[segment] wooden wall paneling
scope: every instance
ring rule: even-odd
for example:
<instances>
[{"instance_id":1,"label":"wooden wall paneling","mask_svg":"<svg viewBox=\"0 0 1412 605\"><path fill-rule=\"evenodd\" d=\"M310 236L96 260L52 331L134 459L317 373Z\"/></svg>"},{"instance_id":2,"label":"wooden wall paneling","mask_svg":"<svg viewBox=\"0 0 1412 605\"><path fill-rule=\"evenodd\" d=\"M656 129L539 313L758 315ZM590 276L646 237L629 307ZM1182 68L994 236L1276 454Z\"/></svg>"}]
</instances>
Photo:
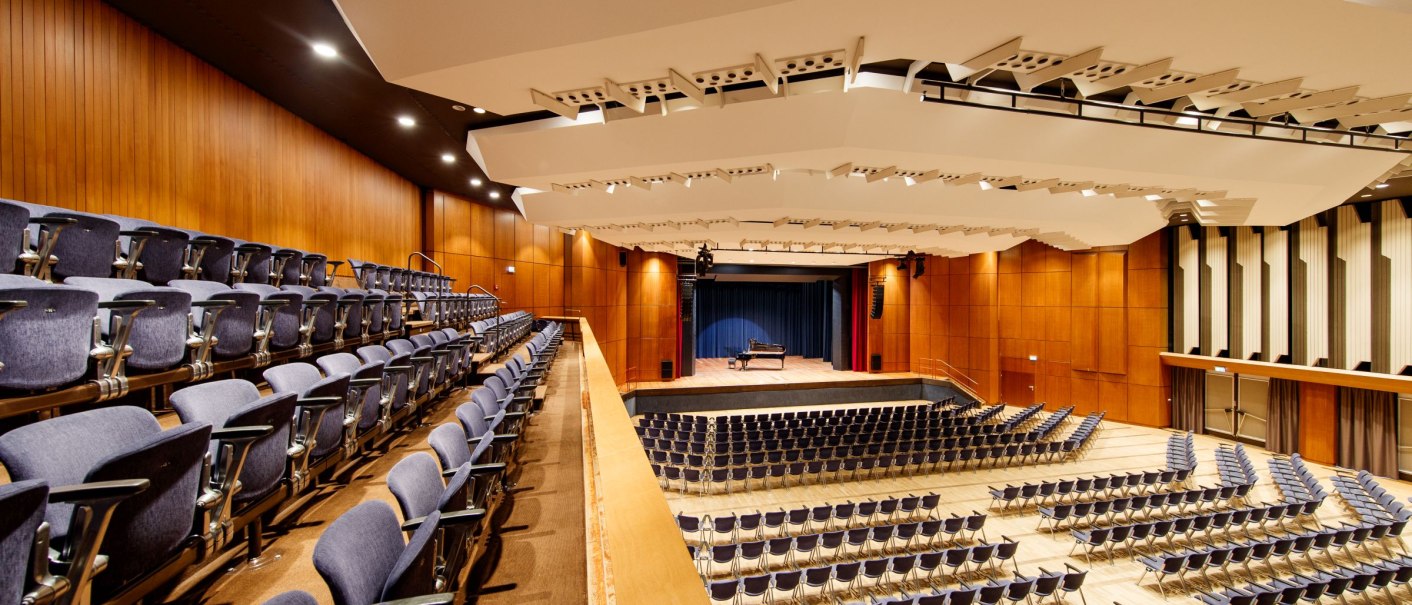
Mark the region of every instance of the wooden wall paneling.
<instances>
[{"instance_id":1,"label":"wooden wall paneling","mask_svg":"<svg viewBox=\"0 0 1412 605\"><path fill-rule=\"evenodd\" d=\"M8 0L0 4L0 54L0 197L103 213L123 214L177 227L323 252L333 258L354 257L392 265L422 246L422 200L415 186L97 0Z\"/></svg>"},{"instance_id":2,"label":"wooden wall paneling","mask_svg":"<svg viewBox=\"0 0 1412 605\"><path fill-rule=\"evenodd\" d=\"M1071 322L1072 330L1071 351L1070 351L1073 370L1096 371L1099 365L1099 345L1097 335L1099 328L1099 318L1098 309L1094 307L1076 307L1072 308Z\"/></svg>"},{"instance_id":3,"label":"wooden wall paneling","mask_svg":"<svg viewBox=\"0 0 1412 605\"><path fill-rule=\"evenodd\" d=\"M1298 450L1303 457L1315 462L1333 465L1337 460L1337 387L1316 383L1300 382L1300 417Z\"/></svg>"},{"instance_id":4,"label":"wooden wall paneling","mask_svg":"<svg viewBox=\"0 0 1412 605\"><path fill-rule=\"evenodd\" d=\"M1097 323L1095 327L1097 339L1097 370L1108 374L1124 374L1127 370L1127 330L1126 309L1122 307L1100 307L1097 311Z\"/></svg>"}]
</instances>

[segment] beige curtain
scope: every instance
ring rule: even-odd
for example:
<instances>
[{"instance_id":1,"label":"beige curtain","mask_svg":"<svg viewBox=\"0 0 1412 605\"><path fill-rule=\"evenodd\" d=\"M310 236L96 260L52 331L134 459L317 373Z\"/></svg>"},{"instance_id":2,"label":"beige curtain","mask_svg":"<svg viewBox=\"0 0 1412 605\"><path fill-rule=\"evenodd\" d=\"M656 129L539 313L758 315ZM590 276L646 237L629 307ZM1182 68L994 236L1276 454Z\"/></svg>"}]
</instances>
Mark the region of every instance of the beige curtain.
<instances>
[{"instance_id":1,"label":"beige curtain","mask_svg":"<svg viewBox=\"0 0 1412 605\"><path fill-rule=\"evenodd\" d=\"M1268 398L1269 418L1266 447L1272 451L1285 454L1292 454L1298 450L1299 417L1299 382L1294 380L1272 378L1269 382Z\"/></svg>"},{"instance_id":2,"label":"beige curtain","mask_svg":"<svg viewBox=\"0 0 1412 605\"><path fill-rule=\"evenodd\" d=\"M1397 398L1395 393L1354 388L1340 387L1338 399L1338 443L1339 465L1350 468L1365 470L1380 476L1397 477L1396 408Z\"/></svg>"},{"instance_id":3,"label":"beige curtain","mask_svg":"<svg viewBox=\"0 0 1412 605\"><path fill-rule=\"evenodd\" d=\"M1195 368L1172 367L1172 428L1189 432L1204 433L1204 385L1205 372Z\"/></svg>"}]
</instances>

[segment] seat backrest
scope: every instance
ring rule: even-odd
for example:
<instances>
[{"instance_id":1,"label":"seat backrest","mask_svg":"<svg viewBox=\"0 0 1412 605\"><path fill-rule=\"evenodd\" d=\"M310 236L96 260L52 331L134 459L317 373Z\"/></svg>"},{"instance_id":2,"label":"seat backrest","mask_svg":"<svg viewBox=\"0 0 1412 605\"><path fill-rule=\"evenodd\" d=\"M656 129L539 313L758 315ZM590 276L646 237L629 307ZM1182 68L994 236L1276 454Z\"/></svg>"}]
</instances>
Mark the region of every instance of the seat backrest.
<instances>
[{"instance_id":1,"label":"seat backrest","mask_svg":"<svg viewBox=\"0 0 1412 605\"><path fill-rule=\"evenodd\" d=\"M92 347L92 321L97 314L98 294L76 287L44 284L41 280L14 275L0 274L0 300L16 300L28 302L27 307L9 312L0 323L0 363L5 368L0 374L0 389L31 390L60 386L81 378L87 372L89 351Z\"/></svg>"},{"instance_id":2,"label":"seat backrest","mask_svg":"<svg viewBox=\"0 0 1412 605\"><path fill-rule=\"evenodd\" d=\"M164 285L173 280L181 279L186 255L189 245L189 235L184 231L159 225L149 221L121 216L111 215L107 217L116 222L122 231L144 230L154 233L145 239L142 251L138 259L142 266L136 274L139 279L158 285ZM124 251L128 250L130 243L130 236L120 236Z\"/></svg>"},{"instance_id":3,"label":"seat backrest","mask_svg":"<svg viewBox=\"0 0 1412 605\"><path fill-rule=\"evenodd\" d=\"M29 210L9 200L0 199L0 274L5 274L18 272L20 268L18 258L27 243L23 237L25 229L29 227Z\"/></svg>"},{"instance_id":4,"label":"seat backrest","mask_svg":"<svg viewBox=\"0 0 1412 605\"><path fill-rule=\"evenodd\" d=\"M435 593L437 589L436 575L438 526L441 514L438 510L429 514L410 539L388 576L382 590L382 601L387 602Z\"/></svg>"},{"instance_id":5,"label":"seat backrest","mask_svg":"<svg viewBox=\"0 0 1412 605\"><path fill-rule=\"evenodd\" d=\"M129 343L134 351L126 362L130 367L142 370L158 370L170 368L182 361L186 349L192 294L176 288L153 285L136 280L84 277L69 277L64 283L98 292L101 300L154 300L157 304L142 310L134 319ZM105 336L111 327L110 312L100 310L98 316Z\"/></svg>"},{"instance_id":6,"label":"seat backrest","mask_svg":"<svg viewBox=\"0 0 1412 605\"><path fill-rule=\"evenodd\" d=\"M172 406L183 422L206 422L214 427L271 426L275 430L251 444L239 477L241 488L233 500L238 504L261 498L276 489L283 478L288 458L288 448L296 398L296 393L284 393L261 397L259 390L253 383L239 378L202 383L184 388L173 393L170 399Z\"/></svg>"},{"instance_id":7,"label":"seat backrest","mask_svg":"<svg viewBox=\"0 0 1412 605\"><path fill-rule=\"evenodd\" d=\"M367 605L381 601L383 587L396 566L406 547L395 512L385 502L369 501L360 504L342 515L327 527L318 540L313 553L313 561L316 569L329 587L336 605Z\"/></svg>"},{"instance_id":8,"label":"seat backrest","mask_svg":"<svg viewBox=\"0 0 1412 605\"><path fill-rule=\"evenodd\" d=\"M227 300L233 302L219 313L215 334L217 341L213 350L218 357L229 358L241 356L249 353L253 345L255 324L261 297L258 293L234 289L219 283L200 280L172 280L168 285L190 293L193 300ZM204 330L205 313L199 311L192 314L196 327Z\"/></svg>"},{"instance_id":9,"label":"seat backrest","mask_svg":"<svg viewBox=\"0 0 1412 605\"><path fill-rule=\"evenodd\" d=\"M446 423L439 426L429 434L427 440L440 462L443 470L458 468L472 460L470 448L468 447L466 434L460 425L455 423Z\"/></svg>"},{"instance_id":10,"label":"seat backrest","mask_svg":"<svg viewBox=\"0 0 1412 605\"><path fill-rule=\"evenodd\" d=\"M423 452L415 452L403 458L389 472L387 478L388 487L398 502L404 520L409 520L425 516L436 510L445 490L437 460L430 454Z\"/></svg>"},{"instance_id":11,"label":"seat backrest","mask_svg":"<svg viewBox=\"0 0 1412 605\"><path fill-rule=\"evenodd\" d=\"M54 281L60 281L70 277L108 277L112 275L115 258L115 246L118 241L120 228L117 222L105 216L61 208L14 202L27 208L32 217L48 216L59 218L75 219L75 223L67 226L60 233L52 253L58 260L53 269ZM38 229L31 227L31 242L35 239Z\"/></svg>"},{"instance_id":12,"label":"seat backrest","mask_svg":"<svg viewBox=\"0 0 1412 605\"><path fill-rule=\"evenodd\" d=\"M485 433L490 428L486 421L483 408L477 403L469 402L457 407L455 413L458 419L461 423L466 434L471 435L477 435Z\"/></svg>"},{"instance_id":13,"label":"seat backrest","mask_svg":"<svg viewBox=\"0 0 1412 605\"><path fill-rule=\"evenodd\" d=\"M37 530L44 519L49 485L40 479L0 485L0 605L19 605L27 588L27 572Z\"/></svg>"}]
</instances>

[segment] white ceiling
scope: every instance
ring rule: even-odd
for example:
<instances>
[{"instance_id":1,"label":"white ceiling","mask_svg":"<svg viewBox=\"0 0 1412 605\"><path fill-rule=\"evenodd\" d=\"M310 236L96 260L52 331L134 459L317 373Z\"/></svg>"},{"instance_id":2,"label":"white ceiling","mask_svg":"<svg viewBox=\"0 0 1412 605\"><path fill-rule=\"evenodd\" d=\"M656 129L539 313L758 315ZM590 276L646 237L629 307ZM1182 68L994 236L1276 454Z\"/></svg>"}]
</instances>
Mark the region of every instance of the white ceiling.
<instances>
[{"instance_id":1,"label":"white ceiling","mask_svg":"<svg viewBox=\"0 0 1412 605\"><path fill-rule=\"evenodd\" d=\"M389 81L507 114L551 108L565 116L612 99L626 106L471 132L467 147L494 180L522 187L515 199L529 220L567 229L586 228L609 243L692 254L703 241L721 249L716 262L850 264L908 250L950 255L1005 249L1030 237L1067 249L1130 243L1164 225L1173 211L1192 211L1205 224L1283 225L1338 204L1369 184L1399 171L1404 153L1166 130L918 101L922 87L908 78L856 72L859 63L897 59L944 63L955 78L1001 69L1037 81L1065 77L1084 93L1132 86L1130 101L1180 97L1176 105L1220 116L1241 107L1252 113L1289 106L1295 120L1358 120L1397 132L1412 127L1412 77L1404 58L1412 54L1412 18L1395 0L1355 3L1338 0L1194 0L1183 5L1085 0L1058 5L1030 1L952 2L881 0L864 6L835 0L684 2L538 3L531 14L520 5L432 0L336 0L352 28ZM712 77L761 80L764 74L786 76L782 85L707 96ZM1090 70L1039 76L1046 62L1086 60ZM847 75L789 82L802 72L843 66ZM732 252L739 247L790 250L794 253ZM661 103L661 93L675 90L691 97ZM982 181L1026 190L982 189ZM805 251L835 251L878 256L809 254Z\"/></svg>"}]
</instances>

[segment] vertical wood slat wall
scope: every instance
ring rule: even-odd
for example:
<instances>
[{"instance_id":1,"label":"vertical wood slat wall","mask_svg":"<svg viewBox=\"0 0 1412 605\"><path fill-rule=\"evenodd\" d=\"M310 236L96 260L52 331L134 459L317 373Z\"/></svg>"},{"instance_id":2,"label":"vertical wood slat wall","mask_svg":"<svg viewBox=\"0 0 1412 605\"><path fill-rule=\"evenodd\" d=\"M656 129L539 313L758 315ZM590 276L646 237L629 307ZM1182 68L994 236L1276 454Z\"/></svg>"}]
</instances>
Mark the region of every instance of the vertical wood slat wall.
<instances>
[{"instance_id":1,"label":"vertical wood slat wall","mask_svg":"<svg viewBox=\"0 0 1412 605\"><path fill-rule=\"evenodd\" d=\"M564 236L558 229L530 223L513 210L494 207L449 193L434 191L427 194L425 246L429 255L443 266L447 275L457 279L453 288L464 292L472 283L483 287L504 300L502 311L524 310L539 315L562 315L564 307ZM396 266L405 266L405 255ZM509 267L515 267L515 273L509 273Z\"/></svg>"},{"instance_id":2,"label":"vertical wood slat wall","mask_svg":"<svg viewBox=\"0 0 1412 605\"><path fill-rule=\"evenodd\" d=\"M1170 382L1158 355L1168 348L1168 233L1158 231L1123 250L1070 253L1031 241L1005 251L958 258L927 258L927 275L910 281L910 350L912 371L928 371L925 360L941 359L977 381L979 394L993 402L1002 399L1002 377L1007 373L1033 374L1034 400L1054 409L1073 404L1080 414L1103 409L1114 420L1157 426L1170 424Z\"/></svg>"},{"instance_id":3,"label":"vertical wood slat wall","mask_svg":"<svg viewBox=\"0 0 1412 605\"><path fill-rule=\"evenodd\" d=\"M1412 224L1401 201L1392 200L1372 203L1366 208L1345 205L1283 228L1233 228L1236 253L1231 259L1218 256L1220 228L1200 228L1197 239L1188 237L1186 228L1172 228L1178 242L1172 284L1182 289L1174 324L1182 328L1174 338L1174 351L1185 353L1192 347L1190 326L1201 321L1201 308L1210 308L1209 340L1197 354L1217 356L1221 334L1238 332L1240 346L1231 349L1231 357L1276 361L1287 355L1292 364L1314 366L1326 359L1329 368L1351 370L1369 366L1374 372L1399 373L1412 363L1412 318L1406 311L1412 304ZM1214 278L1193 293L1188 269L1203 249L1213 276L1225 270L1242 277L1227 290ZM1239 302L1242 316L1223 318L1217 311L1227 301ZM1252 278L1251 265L1262 267L1258 288ZM1258 333L1251 324L1258 321Z\"/></svg>"},{"instance_id":4,"label":"vertical wood slat wall","mask_svg":"<svg viewBox=\"0 0 1412 605\"><path fill-rule=\"evenodd\" d=\"M422 247L418 187L193 56L99 0L0 0L0 137L0 197L100 213L131 216L173 226L325 253L334 259L350 257L389 264L401 264L408 253Z\"/></svg>"}]
</instances>

